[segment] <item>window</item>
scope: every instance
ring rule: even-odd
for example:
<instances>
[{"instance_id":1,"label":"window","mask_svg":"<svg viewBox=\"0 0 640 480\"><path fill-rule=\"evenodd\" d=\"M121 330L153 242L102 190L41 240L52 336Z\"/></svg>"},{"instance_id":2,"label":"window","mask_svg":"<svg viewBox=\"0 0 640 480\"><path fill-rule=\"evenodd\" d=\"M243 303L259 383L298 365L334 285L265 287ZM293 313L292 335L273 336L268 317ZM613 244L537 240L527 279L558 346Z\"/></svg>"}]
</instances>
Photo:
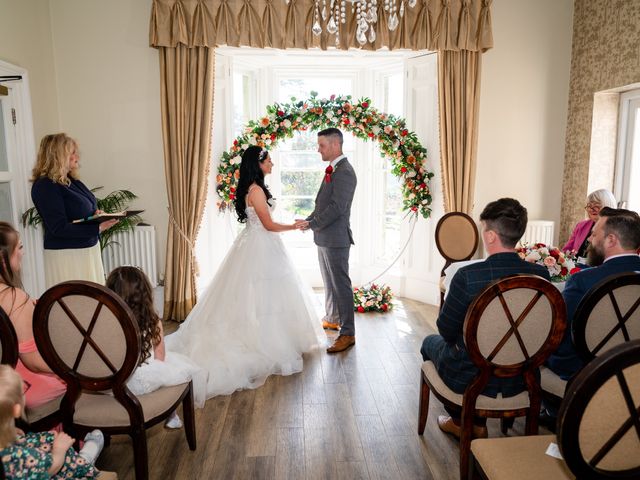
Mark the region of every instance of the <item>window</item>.
<instances>
[{"instance_id":1,"label":"window","mask_svg":"<svg viewBox=\"0 0 640 480\"><path fill-rule=\"evenodd\" d=\"M620 95L620 127L618 137L618 150L616 166L614 193L621 207L640 212L640 90L633 90Z\"/></svg>"}]
</instances>

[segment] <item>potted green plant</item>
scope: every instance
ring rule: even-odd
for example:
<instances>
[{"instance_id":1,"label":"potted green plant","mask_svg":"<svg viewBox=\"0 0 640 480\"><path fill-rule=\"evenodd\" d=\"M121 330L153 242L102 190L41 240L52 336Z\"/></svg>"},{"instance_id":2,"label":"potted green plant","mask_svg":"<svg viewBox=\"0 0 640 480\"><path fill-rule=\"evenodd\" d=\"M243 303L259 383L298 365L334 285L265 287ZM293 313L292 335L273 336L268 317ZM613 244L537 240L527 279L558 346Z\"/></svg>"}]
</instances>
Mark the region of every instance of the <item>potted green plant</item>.
<instances>
[{"instance_id":1,"label":"potted green plant","mask_svg":"<svg viewBox=\"0 0 640 480\"><path fill-rule=\"evenodd\" d=\"M96 197L98 209L108 213L115 213L127 209L131 201L138 198L135 194L127 190L117 190L110 193L104 198ZM105 231L100 234L100 246L102 250L113 244L118 244L112 237L117 233L131 231L138 223L142 222L142 218L138 214L122 219L111 228ZM31 226L34 227L42 223L42 219L35 207L32 207L23 213L22 218L23 227ZM90 190L96 192L104 187L100 186Z\"/></svg>"}]
</instances>

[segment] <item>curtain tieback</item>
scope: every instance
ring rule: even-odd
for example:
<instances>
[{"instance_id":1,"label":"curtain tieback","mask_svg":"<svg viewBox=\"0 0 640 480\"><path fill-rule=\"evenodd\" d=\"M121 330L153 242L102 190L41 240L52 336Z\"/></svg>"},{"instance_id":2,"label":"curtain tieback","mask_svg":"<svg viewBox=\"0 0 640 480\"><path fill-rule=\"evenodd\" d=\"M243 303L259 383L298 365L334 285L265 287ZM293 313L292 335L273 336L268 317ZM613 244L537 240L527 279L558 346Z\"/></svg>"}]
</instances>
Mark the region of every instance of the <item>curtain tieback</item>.
<instances>
[{"instance_id":1,"label":"curtain tieback","mask_svg":"<svg viewBox=\"0 0 640 480\"><path fill-rule=\"evenodd\" d=\"M199 265L195 256L194 251L195 248L193 243L178 224L170 208L171 207L167 207L170 219L174 227L185 241L189 247L189 252L191 256L192 262L192 270L195 276L199 276Z\"/></svg>"}]
</instances>

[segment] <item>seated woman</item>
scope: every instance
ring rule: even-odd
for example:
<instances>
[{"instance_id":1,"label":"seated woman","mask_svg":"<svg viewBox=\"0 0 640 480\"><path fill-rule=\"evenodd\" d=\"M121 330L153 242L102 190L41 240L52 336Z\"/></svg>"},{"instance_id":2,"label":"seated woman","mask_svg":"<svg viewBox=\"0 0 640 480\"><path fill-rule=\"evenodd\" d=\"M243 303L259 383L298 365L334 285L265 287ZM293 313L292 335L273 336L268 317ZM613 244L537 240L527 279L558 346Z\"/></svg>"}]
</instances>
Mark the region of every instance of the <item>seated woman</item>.
<instances>
[{"instance_id":1,"label":"seated woman","mask_svg":"<svg viewBox=\"0 0 640 480\"><path fill-rule=\"evenodd\" d=\"M26 408L34 408L40 406L64 394L66 390L65 384L56 376L52 372L42 358L36 347L32 328L34 307L35 303L21 287L20 272L23 253L23 246L18 233L11 225L5 222L0 222L0 306L8 315L16 331L18 339L19 358L16 369L25 384Z\"/></svg>"},{"instance_id":2,"label":"seated woman","mask_svg":"<svg viewBox=\"0 0 640 480\"><path fill-rule=\"evenodd\" d=\"M594 225L598 218L600 210L605 207L617 208L617 203L613 194L609 190L601 189L590 193L587 197L587 200L585 208L588 218L579 222L575 227L567 243L563 246L562 250L576 252L579 263L586 263L588 240Z\"/></svg>"}]
</instances>

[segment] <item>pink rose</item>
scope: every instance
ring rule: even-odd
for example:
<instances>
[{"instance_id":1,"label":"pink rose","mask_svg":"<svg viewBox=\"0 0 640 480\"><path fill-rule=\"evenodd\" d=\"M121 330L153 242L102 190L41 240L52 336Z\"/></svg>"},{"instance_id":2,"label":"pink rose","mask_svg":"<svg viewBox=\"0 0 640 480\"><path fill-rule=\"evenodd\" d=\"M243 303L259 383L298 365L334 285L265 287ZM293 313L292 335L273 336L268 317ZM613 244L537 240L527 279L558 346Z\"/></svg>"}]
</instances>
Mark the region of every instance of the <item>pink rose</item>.
<instances>
[{"instance_id":1,"label":"pink rose","mask_svg":"<svg viewBox=\"0 0 640 480\"><path fill-rule=\"evenodd\" d=\"M555 258L551 256L548 256L544 258L544 262L545 266L550 267L554 266L556 263L556 262Z\"/></svg>"}]
</instances>

